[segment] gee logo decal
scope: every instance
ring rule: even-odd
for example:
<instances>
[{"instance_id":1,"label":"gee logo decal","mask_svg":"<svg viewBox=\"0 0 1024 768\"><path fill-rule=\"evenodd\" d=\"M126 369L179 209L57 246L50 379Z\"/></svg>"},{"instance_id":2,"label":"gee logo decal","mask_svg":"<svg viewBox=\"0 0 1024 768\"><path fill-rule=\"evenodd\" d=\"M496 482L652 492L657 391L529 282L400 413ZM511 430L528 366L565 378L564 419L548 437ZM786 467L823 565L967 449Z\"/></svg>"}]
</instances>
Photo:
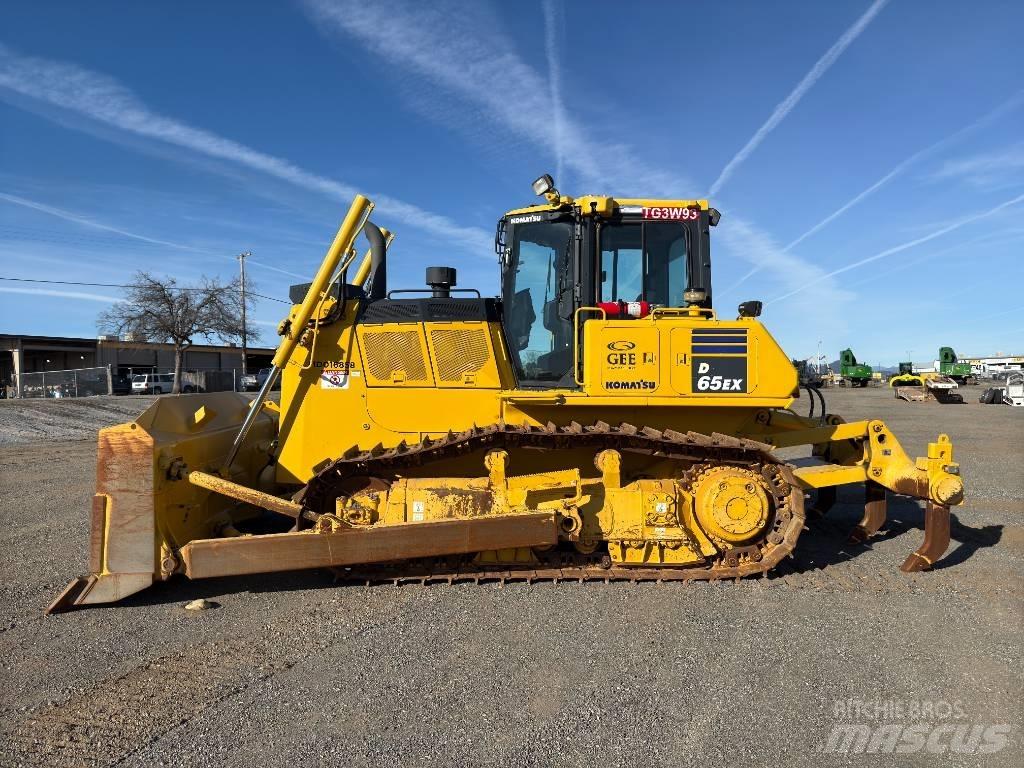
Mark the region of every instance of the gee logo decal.
<instances>
[{"instance_id":1,"label":"gee logo decal","mask_svg":"<svg viewBox=\"0 0 1024 768\"><path fill-rule=\"evenodd\" d=\"M692 391L700 393L712 392L737 393L745 393L747 389L746 375L747 371L747 358L709 358L694 357L692 363Z\"/></svg>"},{"instance_id":2,"label":"gee logo decal","mask_svg":"<svg viewBox=\"0 0 1024 768\"><path fill-rule=\"evenodd\" d=\"M607 348L610 350L620 352L626 352L635 349L635 343L627 340L616 340L618 341L613 341L607 344Z\"/></svg>"},{"instance_id":3,"label":"gee logo decal","mask_svg":"<svg viewBox=\"0 0 1024 768\"><path fill-rule=\"evenodd\" d=\"M637 345L634 342L626 340L616 340L607 344L607 348L609 352L606 356L606 360L608 365L619 368L626 367L634 367L637 362L637 354L633 351Z\"/></svg>"}]
</instances>

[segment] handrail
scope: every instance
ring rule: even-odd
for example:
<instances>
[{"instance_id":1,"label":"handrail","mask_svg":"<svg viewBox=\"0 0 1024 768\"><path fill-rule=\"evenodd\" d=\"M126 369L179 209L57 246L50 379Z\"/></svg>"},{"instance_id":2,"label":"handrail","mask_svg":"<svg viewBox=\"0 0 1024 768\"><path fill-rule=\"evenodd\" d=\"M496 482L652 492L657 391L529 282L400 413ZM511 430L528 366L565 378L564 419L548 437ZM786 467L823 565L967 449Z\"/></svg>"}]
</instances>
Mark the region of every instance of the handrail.
<instances>
[{"instance_id":1,"label":"handrail","mask_svg":"<svg viewBox=\"0 0 1024 768\"><path fill-rule=\"evenodd\" d=\"M692 307L655 307L651 309L649 316L653 318L659 315L666 315L688 317L694 317L702 314L706 314L713 319L717 316L714 309L694 306Z\"/></svg>"},{"instance_id":2,"label":"handrail","mask_svg":"<svg viewBox=\"0 0 1024 768\"><path fill-rule=\"evenodd\" d=\"M422 293L432 293L433 289L429 287L424 288L400 289L391 290L387 294L387 298L390 299L392 295L397 294ZM478 299L482 298L482 294L478 289L472 288L449 288L448 293L474 293Z\"/></svg>"},{"instance_id":3,"label":"handrail","mask_svg":"<svg viewBox=\"0 0 1024 768\"><path fill-rule=\"evenodd\" d=\"M573 318L573 368L574 382L580 386L584 386L584 381L580 380L578 373L579 373L578 351L579 349L579 331L580 325L578 317L581 312L600 312L602 321L607 319L607 314L605 310L599 307L589 307L581 306L574 311Z\"/></svg>"}]
</instances>

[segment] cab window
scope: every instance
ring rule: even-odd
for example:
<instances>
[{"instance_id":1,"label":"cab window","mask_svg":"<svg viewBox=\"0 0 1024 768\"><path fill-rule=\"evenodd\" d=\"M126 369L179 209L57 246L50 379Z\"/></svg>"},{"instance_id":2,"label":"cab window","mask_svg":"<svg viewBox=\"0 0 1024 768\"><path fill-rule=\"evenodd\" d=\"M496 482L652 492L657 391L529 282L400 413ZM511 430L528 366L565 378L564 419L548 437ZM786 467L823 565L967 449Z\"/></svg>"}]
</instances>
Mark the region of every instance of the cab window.
<instances>
[{"instance_id":1,"label":"cab window","mask_svg":"<svg viewBox=\"0 0 1024 768\"><path fill-rule=\"evenodd\" d=\"M646 301L654 305L676 307L685 306L683 294L689 285L688 264L688 228L679 222L608 223L600 228L601 301Z\"/></svg>"}]
</instances>

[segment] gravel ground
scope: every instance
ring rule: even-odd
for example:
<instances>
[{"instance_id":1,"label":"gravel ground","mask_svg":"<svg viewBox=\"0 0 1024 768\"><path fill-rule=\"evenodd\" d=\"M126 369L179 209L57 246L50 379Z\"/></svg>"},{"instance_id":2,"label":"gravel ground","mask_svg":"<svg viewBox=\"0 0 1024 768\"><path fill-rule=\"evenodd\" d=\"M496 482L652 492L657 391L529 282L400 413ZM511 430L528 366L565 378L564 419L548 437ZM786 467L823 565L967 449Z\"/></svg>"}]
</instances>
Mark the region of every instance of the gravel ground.
<instances>
[{"instance_id":1,"label":"gravel ground","mask_svg":"<svg viewBox=\"0 0 1024 768\"><path fill-rule=\"evenodd\" d=\"M863 723L880 735L918 721L949 743L943 724L1011 727L1006 747L993 753L900 754L901 762L920 765L1019 765L1021 749L1024 534L1024 408L902 403L885 390L828 391L830 410L849 418L884 418L914 456L941 430L954 438L969 496L955 514L951 552L934 572L907 576L897 566L921 541L922 514L916 504L890 499L890 524L868 547L845 544L845 535L859 517L857 488L845 489L835 510L802 535L795 558L775 577L736 584L341 586L321 572L163 584L116 606L44 618L40 609L86 564L88 508L94 479L94 443L50 437L0 448L0 653L4 694L0 699L0 765L406 766L411 765L716 765L734 761L803 766L893 763L893 755L831 754L825 747L836 724ZM216 601L215 610L186 612L182 605L199 596ZM55 425L69 403L49 401L54 410L34 419Z\"/></svg>"},{"instance_id":2,"label":"gravel ground","mask_svg":"<svg viewBox=\"0 0 1024 768\"><path fill-rule=\"evenodd\" d=\"M99 428L131 420L155 400L155 396L140 395L98 396L85 398L33 399L0 399L0 446L16 445L43 440L52 441L92 439Z\"/></svg>"}]
</instances>

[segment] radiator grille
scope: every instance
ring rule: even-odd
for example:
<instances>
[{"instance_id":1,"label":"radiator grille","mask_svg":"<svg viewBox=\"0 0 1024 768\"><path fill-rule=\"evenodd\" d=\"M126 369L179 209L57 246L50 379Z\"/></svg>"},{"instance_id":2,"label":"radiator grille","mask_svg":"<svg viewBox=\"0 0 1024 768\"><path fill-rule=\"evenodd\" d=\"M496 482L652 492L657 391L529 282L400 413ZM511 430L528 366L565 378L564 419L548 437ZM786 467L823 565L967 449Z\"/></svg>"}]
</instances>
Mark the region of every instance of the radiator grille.
<instances>
[{"instance_id":1,"label":"radiator grille","mask_svg":"<svg viewBox=\"0 0 1024 768\"><path fill-rule=\"evenodd\" d=\"M418 330L398 331L363 332L362 339L365 349L367 369L370 375L377 380L386 381L391 380L393 372L404 372L406 381L421 381L427 378L426 364L422 352Z\"/></svg>"},{"instance_id":2,"label":"radiator grille","mask_svg":"<svg viewBox=\"0 0 1024 768\"><path fill-rule=\"evenodd\" d=\"M487 337L487 331L483 328L469 330L446 330L440 329L430 330L439 380L443 382L462 382L464 375L479 372L489 359L489 347Z\"/></svg>"}]
</instances>

